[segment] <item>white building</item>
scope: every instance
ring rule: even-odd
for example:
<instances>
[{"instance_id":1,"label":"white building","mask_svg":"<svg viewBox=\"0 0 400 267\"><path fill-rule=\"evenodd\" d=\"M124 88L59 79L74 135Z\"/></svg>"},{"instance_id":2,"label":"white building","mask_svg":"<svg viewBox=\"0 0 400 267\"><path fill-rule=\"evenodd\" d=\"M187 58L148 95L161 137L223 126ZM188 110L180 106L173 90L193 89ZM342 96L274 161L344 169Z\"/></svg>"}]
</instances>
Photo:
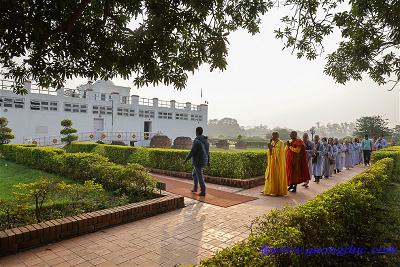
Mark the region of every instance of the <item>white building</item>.
<instances>
[{"instance_id":1,"label":"white building","mask_svg":"<svg viewBox=\"0 0 400 267\"><path fill-rule=\"evenodd\" d=\"M6 117L13 132L16 136L12 143L37 143L41 145L60 145L61 119L72 119L73 127L78 130L79 140L84 141L94 141L101 140L108 142L115 140L127 142L132 141L138 141L137 145L148 145L150 137L158 132L168 136L172 141L179 136L188 136L193 138L196 127L201 126L207 133L208 106L204 104L196 105L189 103L179 103L173 100L165 101L155 98L151 99L141 98L136 95L130 95L130 87L115 86L111 81L99 81L80 86L76 89L63 88L58 90L41 88L29 82L24 83L29 94L22 96L12 92L13 81L0 80L0 117Z\"/></svg>"}]
</instances>

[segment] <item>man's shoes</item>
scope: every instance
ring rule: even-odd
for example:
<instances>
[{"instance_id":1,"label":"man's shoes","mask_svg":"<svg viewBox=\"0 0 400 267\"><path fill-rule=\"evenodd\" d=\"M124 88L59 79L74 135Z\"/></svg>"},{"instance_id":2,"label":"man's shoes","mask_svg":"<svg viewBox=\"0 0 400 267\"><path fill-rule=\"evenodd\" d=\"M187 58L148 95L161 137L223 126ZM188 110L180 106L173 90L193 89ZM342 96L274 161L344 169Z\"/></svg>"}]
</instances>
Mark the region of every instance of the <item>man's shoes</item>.
<instances>
[{"instance_id":1,"label":"man's shoes","mask_svg":"<svg viewBox=\"0 0 400 267\"><path fill-rule=\"evenodd\" d=\"M197 193L197 190L192 189L191 192L193 193Z\"/></svg>"},{"instance_id":2,"label":"man's shoes","mask_svg":"<svg viewBox=\"0 0 400 267\"><path fill-rule=\"evenodd\" d=\"M205 196L207 194L204 192L202 192L198 195L201 196Z\"/></svg>"}]
</instances>

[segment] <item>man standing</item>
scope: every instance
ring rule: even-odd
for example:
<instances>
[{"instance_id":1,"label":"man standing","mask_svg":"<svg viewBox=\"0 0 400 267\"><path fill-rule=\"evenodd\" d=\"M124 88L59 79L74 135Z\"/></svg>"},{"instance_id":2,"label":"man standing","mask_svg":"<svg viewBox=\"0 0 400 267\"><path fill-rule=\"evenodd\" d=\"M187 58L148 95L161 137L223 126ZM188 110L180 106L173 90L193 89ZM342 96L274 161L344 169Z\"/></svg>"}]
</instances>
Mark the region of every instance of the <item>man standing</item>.
<instances>
[{"instance_id":1,"label":"man standing","mask_svg":"<svg viewBox=\"0 0 400 267\"><path fill-rule=\"evenodd\" d=\"M296 192L297 188L297 184L306 182L310 179L310 175L307 162L307 157L305 147L303 141L297 138L297 132L293 130L290 134L291 140L287 141L286 150L286 170L288 178L288 185L289 183L288 191Z\"/></svg>"},{"instance_id":2,"label":"man standing","mask_svg":"<svg viewBox=\"0 0 400 267\"><path fill-rule=\"evenodd\" d=\"M203 135L203 127L196 127L196 137L194 141L190 152L185 159L185 164L192 157L193 169L192 175L194 179L194 186L192 191L193 193L197 192L198 188L198 184L200 184L200 188L201 190L199 196L205 196L206 192L206 187L203 174L203 170L205 166L209 165L210 158L209 153L209 145L207 137Z\"/></svg>"},{"instance_id":3,"label":"man standing","mask_svg":"<svg viewBox=\"0 0 400 267\"><path fill-rule=\"evenodd\" d=\"M287 195L287 179L285 161L285 146L283 142L279 138L279 132L272 132L272 138L268 144L267 157L267 167L265 175L265 184L263 192L264 195L281 196Z\"/></svg>"},{"instance_id":4,"label":"man standing","mask_svg":"<svg viewBox=\"0 0 400 267\"><path fill-rule=\"evenodd\" d=\"M373 146L372 141L369 139L367 134L365 134L365 139L362 140L361 145L363 153L364 162L365 166L369 166L370 164L370 159Z\"/></svg>"},{"instance_id":5,"label":"man standing","mask_svg":"<svg viewBox=\"0 0 400 267\"><path fill-rule=\"evenodd\" d=\"M313 142L309 140L309 136L308 133L304 133L303 136L303 143L304 141L307 156L307 160L310 176L311 178L312 176L313 166L312 159L314 152L314 144ZM308 180L302 185L307 188L309 187L309 180Z\"/></svg>"}]
</instances>

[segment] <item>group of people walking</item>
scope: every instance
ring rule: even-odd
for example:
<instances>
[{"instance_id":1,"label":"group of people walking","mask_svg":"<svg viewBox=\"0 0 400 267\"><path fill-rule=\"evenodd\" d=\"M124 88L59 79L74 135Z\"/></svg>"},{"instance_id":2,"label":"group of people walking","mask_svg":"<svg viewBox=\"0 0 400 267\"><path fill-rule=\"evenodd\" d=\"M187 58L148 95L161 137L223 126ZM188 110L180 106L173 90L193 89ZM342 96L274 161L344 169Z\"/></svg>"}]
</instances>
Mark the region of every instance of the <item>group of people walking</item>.
<instances>
[{"instance_id":1,"label":"group of people walking","mask_svg":"<svg viewBox=\"0 0 400 267\"><path fill-rule=\"evenodd\" d=\"M317 134L313 139L313 141L309 140L308 134L304 133L302 140L298 138L296 131L292 131L290 135L290 140L285 143L279 139L279 132L273 132L272 137L268 145L267 156L268 162L265 177L265 184L264 189L261 193L265 195L281 196L286 195L288 191L292 192L296 192L298 183L308 188L312 176L314 176L314 182L318 183L323 177L328 178L337 173L363 163L367 166L370 164L371 151L385 148L387 143L383 136L374 140L369 139L367 134L361 143L357 137L352 140L340 140L336 138L325 138L320 139ZM194 141L190 152L185 159L185 163L192 158L193 168L192 174L194 182L192 193L197 193L200 184L200 196L206 196L206 186L203 174L203 169L210 164L210 160L209 145L207 137L203 135L203 129L200 127L196 127L196 137Z\"/></svg>"},{"instance_id":2,"label":"group of people walking","mask_svg":"<svg viewBox=\"0 0 400 267\"><path fill-rule=\"evenodd\" d=\"M301 184L308 189L310 180L314 176L314 182L319 183L323 177L328 178L334 174L339 173L345 169L349 169L361 164L370 165L371 151L382 149L387 146L387 142L382 136L376 140L370 140L367 134L361 142L357 137L352 140L333 138L321 138L317 134L311 142L307 133L304 133L302 140L297 137L297 132L292 131L290 135L290 140L285 143L279 139L279 132L274 132L270 141L267 152L268 163L265 175L265 184L264 189L261 193L265 195L279 196L286 195L288 191L293 192L297 192L297 185Z\"/></svg>"}]
</instances>

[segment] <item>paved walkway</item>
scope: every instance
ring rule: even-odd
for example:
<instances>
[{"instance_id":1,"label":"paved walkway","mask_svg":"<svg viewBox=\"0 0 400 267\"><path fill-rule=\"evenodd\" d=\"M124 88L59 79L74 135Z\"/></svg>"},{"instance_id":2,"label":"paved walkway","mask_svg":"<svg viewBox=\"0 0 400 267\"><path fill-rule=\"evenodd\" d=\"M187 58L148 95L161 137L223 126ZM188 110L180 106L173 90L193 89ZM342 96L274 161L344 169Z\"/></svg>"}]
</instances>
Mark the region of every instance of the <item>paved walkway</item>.
<instances>
[{"instance_id":1,"label":"paved walkway","mask_svg":"<svg viewBox=\"0 0 400 267\"><path fill-rule=\"evenodd\" d=\"M173 266L177 264L196 264L203 258L211 256L216 251L231 245L247 237L249 233L249 227L254 218L267 212L272 209L296 205L304 202L322 192L362 171L363 167L357 167L351 170L345 171L329 179L324 179L318 184L310 182L310 188L306 189L299 186L297 193L291 193L286 197L272 197L260 196L261 187L244 190L209 184L210 187L251 196L258 196L257 200L226 208L211 205L185 198L186 207L182 209L134 222L41 247L0 259L0 266L131 266Z\"/></svg>"}]
</instances>

